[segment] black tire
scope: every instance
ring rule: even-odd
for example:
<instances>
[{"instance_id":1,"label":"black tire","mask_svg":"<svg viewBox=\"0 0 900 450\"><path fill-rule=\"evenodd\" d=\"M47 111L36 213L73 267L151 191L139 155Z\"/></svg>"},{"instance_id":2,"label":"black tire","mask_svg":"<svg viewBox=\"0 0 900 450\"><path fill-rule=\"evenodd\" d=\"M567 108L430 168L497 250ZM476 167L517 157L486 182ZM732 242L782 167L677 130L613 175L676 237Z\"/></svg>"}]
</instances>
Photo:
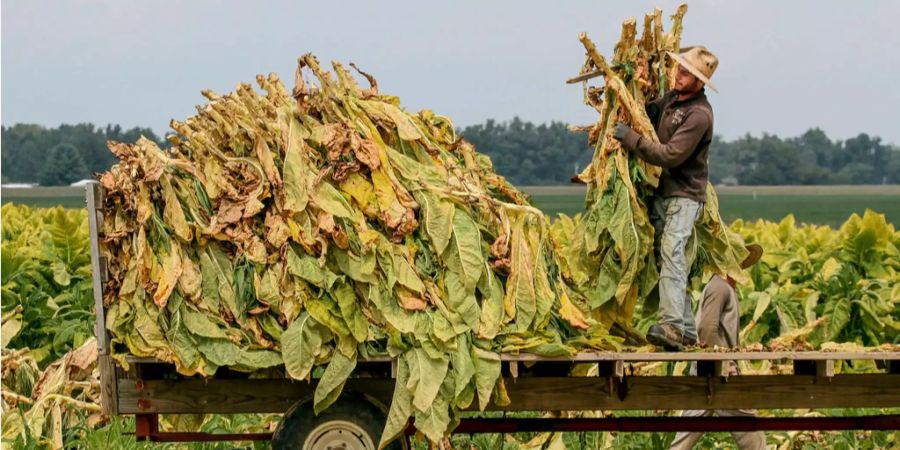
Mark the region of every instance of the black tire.
<instances>
[{"instance_id":1,"label":"black tire","mask_svg":"<svg viewBox=\"0 0 900 450\"><path fill-rule=\"evenodd\" d=\"M311 400L301 401L294 405L284 416L273 434L272 445L273 450L326 450L330 447L334 450L358 450L376 449L386 422L386 409L378 403L359 393L344 393L337 401L316 417ZM402 436L386 446L386 450L408 450L406 438Z\"/></svg>"}]
</instances>

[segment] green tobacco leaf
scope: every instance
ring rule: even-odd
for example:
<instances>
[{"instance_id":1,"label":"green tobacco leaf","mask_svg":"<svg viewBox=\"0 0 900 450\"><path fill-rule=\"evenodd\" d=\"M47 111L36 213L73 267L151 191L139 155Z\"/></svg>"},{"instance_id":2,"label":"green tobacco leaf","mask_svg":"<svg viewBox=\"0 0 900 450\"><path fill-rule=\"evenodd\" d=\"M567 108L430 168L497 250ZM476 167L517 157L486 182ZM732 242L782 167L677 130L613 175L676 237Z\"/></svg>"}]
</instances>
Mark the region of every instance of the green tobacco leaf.
<instances>
[{"instance_id":1,"label":"green tobacco leaf","mask_svg":"<svg viewBox=\"0 0 900 450\"><path fill-rule=\"evenodd\" d=\"M315 205L324 211L336 217L347 218L353 218L354 214L352 206L347 201L345 197L332 185L328 183L320 183L315 189L312 200Z\"/></svg>"},{"instance_id":2,"label":"green tobacco leaf","mask_svg":"<svg viewBox=\"0 0 900 450\"><path fill-rule=\"evenodd\" d=\"M414 360L416 361L418 370L418 378L415 383L415 389L413 397L413 405L419 411L426 411L434 403L443 382L447 375L450 361L446 355L436 358L429 356L425 349L417 348L412 351L414 351Z\"/></svg>"},{"instance_id":3,"label":"green tobacco leaf","mask_svg":"<svg viewBox=\"0 0 900 450\"><path fill-rule=\"evenodd\" d=\"M441 255L450 243L454 225L454 216L456 209L452 204L444 200L440 200L434 195L424 192L418 192L416 197L422 207L425 217L425 224L426 230L437 253Z\"/></svg>"},{"instance_id":4,"label":"green tobacco leaf","mask_svg":"<svg viewBox=\"0 0 900 450\"><path fill-rule=\"evenodd\" d=\"M225 339L220 339L198 338L198 349L205 357L215 364L221 366L240 366L250 370L260 369L280 365L283 361L281 355L275 352L262 350L246 350Z\"/></svg>"},{"instance_id":5,"label":"green tobacco leaf","mask_svg":"<svg viewBox=\"0 0 900 450\"><path fill-rule=\"evenodd\" d=\"M449 245L443 255L443 259L448 268L460 275L467 292L471 293L475 290L477 283L481 276L485 260L481 250L481 236L476 224L467 214L460 211L453 214L453 235Z\"/></svg>"},{"instance_id":6,"label":"green tobacco leaf","mask_svg":"<svg viewBox=\"0 0 900 450\"><path fill-rule=\"evenodd\" d=\"M314 411L317 415L333 403L339 396L346 381L356 367L357 358L355 353L349 357L340 352L335 352L332 357L321 378L314 394Z\"/></svg>"},{"instance_id":7,"label":"green tobacco leaf","mask_svg":"<svg viewBox=\"0 0 900 450\"><path fill-rule=\"evenodd\" d=\"M307 379L314 366L318 356L323 352L323 345L332 338L329 329L320 324L307 313L303 311L300 316L295 320L281 336L281 344L282 356L288 376L295 379Z\"/></svg>"},{"instance_id":8,"label":"green tobacco leaf","mask_svg":"<svg viewBox=\"0 0 900 450\"><path fill-rule=\"evenodd\" d=\"M196 335L209 338L214 338L227 339L228 337L224 331L212 321L211 321L207 315L201 312L195 312L188 308L182 308L181 313L181 317L187 330Z\"/></svg>"},{"instance_id":9,"label":"green tobacco leaf","mask_svg":"<svg viewBox=\"0 0 900 450\"><path fill-rule=\"evenodd\" d=\"M537 300L534 285L534 263L533 254L529 246L524 227L524 219L521 218L515 222L512 234L510 258L511 262L510 276L508 277L504 302L504 309L508 318L514 318L518 330L524 331L529 328L535 317Z\"/></svg>"},{"instance_id":10,"label":"green tobacco leaf","mask_svg":"<svg viewBox=\"0 0 900 450\"><path fill-rule=\"evenodd\" d=\"M356 342L365 342L368 335L368 323L363 315L358 303L356 295L351 285L344 282L337 282L330 295L334 297L340 309L342 318L347 325Z\"/></svg>"},{"instance_id":11,"label":"green tobacco leaf","mask_svg":"<svg viewBox=\"0 0 900 450\"><path fill-rule=\"evenodd\" d=\"M475 368L475 381L479 402L479 409L483 412L489 403L493 392L501 373L501 360L499 354L482 349L473 345L474 356L473 360Z\"/></svg>"},{"instance_id":12,"label":"green tobacco leaf","mask_svg":"<svg viewBox=\"0 0 900 450\"><path fill-rule=\"evenodd\" d=\"M768 309L772 299L770 295L766 292L755 292L750 295L755 297L755 308L751 320L756 323Z\"/></svg>"},{"instance_id":13,"label":"green tobacco leaf","mask_svg":"<svg viewBox=\"0 0 900 450\"><path fill-rule=\"evenodd\" d=\"M447 305L449 309L464 321L470 330L478 329L481 312L475 297L474 293L469 294L459 275L452 271L446 271L444 274L444 281L447 294Z\"/></svg>"},{"instance_id":14,"label":"green tobacco leaf","mask_svg":"<svg viewBox=\"0 0 900 450\"><path fill-rule=\"evenodd\" d=\"M551 283L547 269L548 262L540 244L537 243L536 232L532 234L533 239L532 244L535 248L536 253L533 277L536 297L536 308L534 322L536 328L544 328L549 319L549 315L554 303L558 303L557 296L550 284Z\"/></svg>"},{"instance_id":15,"label":"green tobacco leaf","mask_svg":"<svg viewBox=\"0 0 900 450\"><path fill-rule=\"evenodd\" d=\"M202 278L201 269L198 264L187 251L182 253L182 273L178 281L178 289L184 297L194 300L199 299L203 293L202 284Z\"/></svg>"},{"instance_id":16,"label":"green tobacco leaf","mask_svg":"<svg viewBox=\"0 0 900 450\"><path fill-rule=\"evenodd\" d=\"M890 237L894 234L894 227L888 222L883 214L879 214L867 209L862 218L854 213L840 229L841 243L841 252L845 259L863 269L864 273L871 277L883 277L887 275L882 259L883 255L890 241Z\"/></svg>"},{"instance_id":17,"label":"green tobacco leaf","mask_svg":"<svg viewBox=\"0 0 900 450\"><path fill-rule=\"evenodd\" d=\"M289 125L288 140L285 151L286 155L283 168L283 179L284 183L283 200L285 210L297 212L304 210L309 202L308 185L311 170L304 161L302 154L305 150L301 135L302 126L297 119L292 118Z\"/></svg>"},{"instance_id":18,"label":"green tobacco leaf","mask_svg":"<svg viewBox=\"0 0 900 450\"><path fill-rule=\"evenodd\" d=\"M201 284L204 306L211 311L218 311L221 301L218 269L214 261L208 252L201 252L199 255L200 260L201 278Z\"/></svg>"},{"instance_id":19,"label":"green tobacco leaf","mask_svg":"<svg viewBox=\"0 0 900 450\"><path fill-rule=\"evenodd\" d=\"M826 328L826 335L828 340L836 340L844 328L850 320L851 299L844 297L827 302L823 314L828 316Z\"/></svg>"},{"instance_id":20,"label":"green tobacco leaf","mask_svg":"<svg viewBox=\"0 0 900 450\"><path fill-rule=\"evenodd\" d=\"M272 305L279 306L281 300L280 289L278 279L279 268L284 266L279 265L277 266L274 265L267 268L261 277L258 279L258 283L255 282L255 291L258 299L267 304Z\"/></svg>"},{"instance_id":21,"label":"green tobacco leaf","mask_svg":"<svg viewBox=\"0 0 900 450\"><path fill-rule=\"evenodd\" d=\"M185 241L190 241L192 237L192 231L186 219L182 205L177 196L175 190L166 179L162 184L165 205L164 209L163 216L167 224L172 226L176 236Z\"/></svg>"},{"instance_id":22,"label":"green tobacco leaf","mask_svg":"<svg viewBox=\"0 0 900 450\"><path fill-rule=\"evenodd\" d=\"M489 267L485 264L483 276L479 282L478 289L481 294L481 313L477 330L477 336L484 339L493 339L499 331L502 325L504 317L504 295L503 288L500 282Z\"/></svg>"},{"instance_id":23,"label":"green tobacco leaf","mask_svg":"<svg viewBox=\"0 0 900 450\"><path fill-rule=\"evenodd\" d=\"M2 348L5 349L9 343L22 329L22 322L21 317L11 317L3 322L0 328L0 339L2 339Z\"/></svg>"},{"instance_id":24,"label":"green tobacco leaf","mask_svg":"<svg viewBox=\"0 0 900 450\"><path fill-rule=\"evenodd\" d=\"M450 412L450 403L453 397L455 382L452 375L440 378L439 382L439 393L435 396L433 401L427 405L424 409L417 410L414 415L416 429L422 433L433 442L439 442L446 434L451 421Z\"/></svg>"},{"instance_id":25,"label":"green tobacco leaf","mask_svg":"<svg viewBox=\"0 0 900 450\"><path fill-rule=\"evenodd\" d=\"M377 101L361 101L360 103L369 113L390 121L395 125L401 139L406 140L414 140L421 139L422 135L416 126L404 112L398 108L388 103Z\"/></svg>"},{"instance_id":26,"label":"green tobacco leaf","mask_svg":"<svg viewBox=\"0 0 900 450\"><path fill-rule=\"evenodd\" d=\"M466 334L460 334L457 339L457 350L450 355L451 361L452 375L455 381L456 385L453 395L457 407L462 408L468 407L473 398L475 384L473 381L476 370L472 355L473 348L469 338Z\"/></svg>"},{"instance_id":27,"label":"green tobacco leaf","mask_svg":"<svg viewBox=\"0 0 900 450\"><path fill-rule=\"evenodd\" d=\"M412 402L412 393L406 387L409 382L410 374L410 369L407 360L411 358L414 352L410 350L398 356L397 361L397 373L394 391L388 414L386 423L379 444L379 449L383 449L388 444L399 436L408 427L408 421L414 410Z\"/></svg>"},{"instance_id":28,"label":"green tobacco leaf","mask_svg":"<svg viewBox=\"0 0 900 450\"><path fill-rule=\"evenodd\" d=\"M313 285L323 289L330 289L338 276L326 268L320 267L317 259L304 253L299 256L293 249L287 250L287 268L290 273L303 279Z\"/></svg>"},{"instance_id":29,"label":"green tobacco leaf","mask_svg":"<svg viewBox=\"0 0 900 450\"><path fill-rule=\"evenodd\" d=\"M201 266L205 263L210 267L200 269L204 274L204 285L217 292L213 297L218 299L220 303L226 307L236 320L243 321L243 311L239 309L237 295L234 288L234 281L235 271L231 261L227 255L217 246L208 245L202 259L205 255L205 260L201 259ZM210 272L211 278L208 284L206 278L206 272ZM207 287L204 287L204 292L206 292Z\"/></svg>"},{"instance_id":30,"label":"green tobacco leaf","mask_svg":"<svg viewBox=\"0 0 900 450\"><path fill-rule=\"evenodd\" d=\"M378 278L375 273L376 263L375 252L364 253L361 257L349 254L345 251L340 249L330 249L329 254L333 257L341 272L353 280L366 283L373 284L378 282Z\"/></svg>"},{"instance_id":31,"label":"green tobacco leaf","mask_svg":"<svg viewBox=\"0 0 900 450\"><path fill-rule=\"evenodd\" d=\"M53 276L54 282L61 286L67 286L70 284L71 278L65 263L62 261L56 261L51 265Z\"/></svg>"},{"instance_id":32,"label":"green tobacco leaf","mask_svg":"<svg viewBox=\"0 0 900 450\"><path fill-rule=\"evenodd\" d=\"M373 284L369 288L369 299L392 327L403 333L413 333L417 328L416 317L425 317L425 313L415 312L409 312L402 308L392 295L383 291L381 287Z\"/></svg>"},{"instance_id":33,"label":"green tobacco leaf","mask_svg":"<svg viewBox=\"0 0 900 450\"><path fill-rule=\"evenodd\" d=\"M316 321L325 326L333 333L339 337L351 337L351 331L343 319L340 308L328 295L321 298L310 298L305 305L307 311Z\"/></svg>"},{"instance_id":34,"label":"green tobacco leaf","mask_svg":"<svg viewBox=\"0 0 900 450\"><path fill-rule=\"evenodd\" d=\"M424 293L426 288L417 274L415 268L409 263L407 259L402 256L393 253L393 262L392 267L395 272L396 279L400 284L413 291L419 293Z\"/></svg>"}]
</instances>

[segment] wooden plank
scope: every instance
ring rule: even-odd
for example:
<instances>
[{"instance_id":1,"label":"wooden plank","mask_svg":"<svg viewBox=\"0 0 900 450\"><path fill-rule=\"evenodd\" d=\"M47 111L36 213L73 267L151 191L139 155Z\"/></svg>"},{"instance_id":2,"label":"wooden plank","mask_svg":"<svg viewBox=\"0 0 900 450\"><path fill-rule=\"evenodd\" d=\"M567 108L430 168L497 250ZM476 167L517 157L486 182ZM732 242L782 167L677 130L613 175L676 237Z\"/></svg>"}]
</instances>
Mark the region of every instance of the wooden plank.
<instances>
[{"instance_id":1,"label":"wooden plank","mask_svg":"<svg viewBox=\"0 0 900 450\"><path fill-rule=\"evenodd\" d=\"M105 309L103 303L103 272L101 266L101 257L99 244L100 228L103 223L98 221L98 212L102 205L103 192L98 182L88 184L85 188L85 197L88 214L91 259L92 281L96 317L95 332L98 342L98 353L102 355L108 354L109 346L109 338L106 333L105 322Z\"/></svg>"},{"instance_id":2,"label":"wooden plank","mask_svg":"<svg viewBox=\"0 0 900 450\"><path fill-rule=\"evenodd\" d=\"M107 278L106 263L100 252L100 231L102 223L103 190L99 183L94 182L85 186L85 202L88 214L93 295L96 320L95 325L95 333L98 345L98 365L100 377L101 403L101 409L107 416L118 415L118 389L117 385L116 366L109 354L110 339L105 328L105 310L103 302L103 286Z\"/></svg>"},{"instance_id":3,"label":"wooden plank","mask_svg":"<svg viewBox=\"0 0 900 450\"><path fill-rule=\"evenodd\" d=\"M302 381L293 381L285 379L215 379L205 380L199 379L177 380L124 380L119 380L119 414L152 413L194 413L198 412L221 413L284 413L298 401L312 398L316 384ZM389 379L349 379L344 387L345 391L359 391L371 396L389 406L393 393L394 381Z\"/></svg>"},{"instance_id":4,"label":"wooden plank","mask_svg":"<svg viewBox=\"0 0 900 450\"><path fill-rule=\"evenodd\" d=\"M503 409L492 404L487 406L487 410L530 411L578 410L624 410L736 409L900 407L900 375L884 374L838 375L825 380L814 376L776 375L731 376L727 379L699 377L626 377L621 381L600 377L504 378L511 404ZM139 380L119 380L119 413L283 413L298 400L310 398L316 384L281 379L189 380ZM349 379L345 389L362 392L386 404L390 404L393 391L393 379ZM469 409L477 409L476 403Z\"/></svg>"},{"instance_id":5,"label":"wooden plank","mask_svg":"<svg viewBox=\"0 0 900 450\"><path fill-rule=\"evenodd\" d=\"M900 361L900 352L834 352L806 351L804 352L666 352L648 353L626 352L581 352L571 357L546 357L530 354L501 354L501 361L536 362L591 362L612 361L635 362L648 362L713 361L738 360L760 361L827 360L857 360ZM129 356L125 359L130 363L159 363L163 362L153 358L141 358ZM387 355L365 359L365 361L380 362L386 362L392 360Z\"/></svg>"},{"instance_id":6,"label":"wooden plank","mask_svg":"<svg viewBox=\"0 0 900 450\"><path fill-rule=\"evenodd\" d=\"M100 378L101 406L103 414L110 416L118 415L118 393L115 361L110 356L102 354L98 356L98 366L100 374Z\"/></svg>"},{"instance_id":7,"label":"wooden plank","mask_svg":"<svg viewBox=\"0 0 900 450\"><path fill-rule=\"evenodd\" d=\"M528 361L562 361L585 362L613 361L618 360L626 362L649 362L670 361L674 362L687 361L760 360L856 360L900 360L900 352L833 352L811 351L800 351L796 352L661 352L649 353L627 352L581 352L571 357L546 357L530 354L507 354L501 355L501 359L505 361L514 360L523 362Z\"/></svg>"},{"instance_id":8,"label":"wooden plank","mask_svg":"<svg viewBox=\"0 0 900 450\"><path fill-rule=\"evenodd\" d=\"M893 375L877 374L836 376L825 382L812 376L775 375L771 376L732 376L727 379L699 377L627 377L621 382L614 382L612 396L604 378L574 378L570 377L553 379L523 378L505 381L511 404L504 409L489 405L488 410L534 410L543 411L566 410L618 410L745 409L885 407L900 407L900 378Z\"/></svg>"}]
</instances>

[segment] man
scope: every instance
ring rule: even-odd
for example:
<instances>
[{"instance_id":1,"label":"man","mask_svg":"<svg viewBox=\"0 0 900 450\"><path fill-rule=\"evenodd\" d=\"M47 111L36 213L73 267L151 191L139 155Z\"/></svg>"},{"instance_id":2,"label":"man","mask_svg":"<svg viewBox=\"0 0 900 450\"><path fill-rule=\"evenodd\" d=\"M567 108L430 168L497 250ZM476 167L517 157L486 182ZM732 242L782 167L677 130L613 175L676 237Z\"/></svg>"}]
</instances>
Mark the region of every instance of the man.
<instances>
[{"instance_id":1,"label":"man","mask_svg":"<svg viewBox=\"0 0 900 450\"><path fill-rule=\"evenodd\" d=\"M718 64L717 58L703 46L692 47L680 54L668 53L679 65L674 88L659 99L647 105L648 114L654 123L660 144L644 138L622 122L617 124L614 135L625 149L632 151L643 160L664 168L650 215L656 230L656 246L661 264L659 287L659 322L649 329L646 339L653 344L671 350L681 350L683 346L696 344L697 336L690 302L686 289L690 265L685 250L695 222L699 217L704 205L708 178L708 153L713 134L713 113L705 94L705 85L715 90L710 79Z\"/></svg>"},{"instance_id":2,"label":"man","mask_svg":"<svg viewBox=\"0 0 900 450\"><path fill-rule=\"evenodd\" d=\"M735 288L735 280L729 277L724 279L717 275L713 275L703 292L700 308L697 315L697 319L700 343L708 347L733 348L739 347L739 328L740 308ZM740 450L758 450L765 449L765 434L761 431L753 432L731 432ZM703 432L678 432L670 447L670 450L691 450L702 436ZM721 416L754 416L756 412L749 410L697 410L682 412L683 417L696 417L716 415ZM754 244L747 247L750 254L741 264L741 268L748 268L758 261L763 252L759 245ZM732 361L728 361L728 375L740 374L737 365ZM696 373L696 364L692 368L692 372Z\"/></svg>"}]
</instances>

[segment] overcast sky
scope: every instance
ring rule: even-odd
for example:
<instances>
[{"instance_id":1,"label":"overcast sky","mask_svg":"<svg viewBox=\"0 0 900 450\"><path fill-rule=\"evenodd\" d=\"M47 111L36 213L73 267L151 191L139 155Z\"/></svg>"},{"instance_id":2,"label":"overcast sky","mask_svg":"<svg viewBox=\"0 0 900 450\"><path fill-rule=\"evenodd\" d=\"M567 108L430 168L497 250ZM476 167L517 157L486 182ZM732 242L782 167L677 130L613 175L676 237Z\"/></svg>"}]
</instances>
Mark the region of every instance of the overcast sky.
<instances>
[{"instance_id":1,"label":"overcast sky","mask_svg":"<svg viewBox=\"0 0 900 450\"><path fill-rule=\"evenodd\" d=\"M329 1L155 1L85 0L81 1L3 0L2 7L2 124L25 122L49 125L84 122L150 127L162 134L171 118L185 119L202 100L201 89L229 92L238 81L252 81L257 73L276 72L290 84L297 56L312 51L322 61L352 61L377 77L382 92L398 95L409 110L428 108L451 117L457 126L518 117L535 122L558 120L586 125L596 119L595 112L581 103L581 88L563 81L577 74L585 53L576 35L585 30L603 52L610 55L623 19L661 7L667 17L678 3L667 1ZM689 3L682 43L706 45L721 61L713 80L721 93L709 93L716 117L715 131L729 139L762 131L793 137L812 127L822 127L830 137L842 139L865 132L900 145L900 1L742 1L698 0Z\"/></svg>"}]
</instances>

